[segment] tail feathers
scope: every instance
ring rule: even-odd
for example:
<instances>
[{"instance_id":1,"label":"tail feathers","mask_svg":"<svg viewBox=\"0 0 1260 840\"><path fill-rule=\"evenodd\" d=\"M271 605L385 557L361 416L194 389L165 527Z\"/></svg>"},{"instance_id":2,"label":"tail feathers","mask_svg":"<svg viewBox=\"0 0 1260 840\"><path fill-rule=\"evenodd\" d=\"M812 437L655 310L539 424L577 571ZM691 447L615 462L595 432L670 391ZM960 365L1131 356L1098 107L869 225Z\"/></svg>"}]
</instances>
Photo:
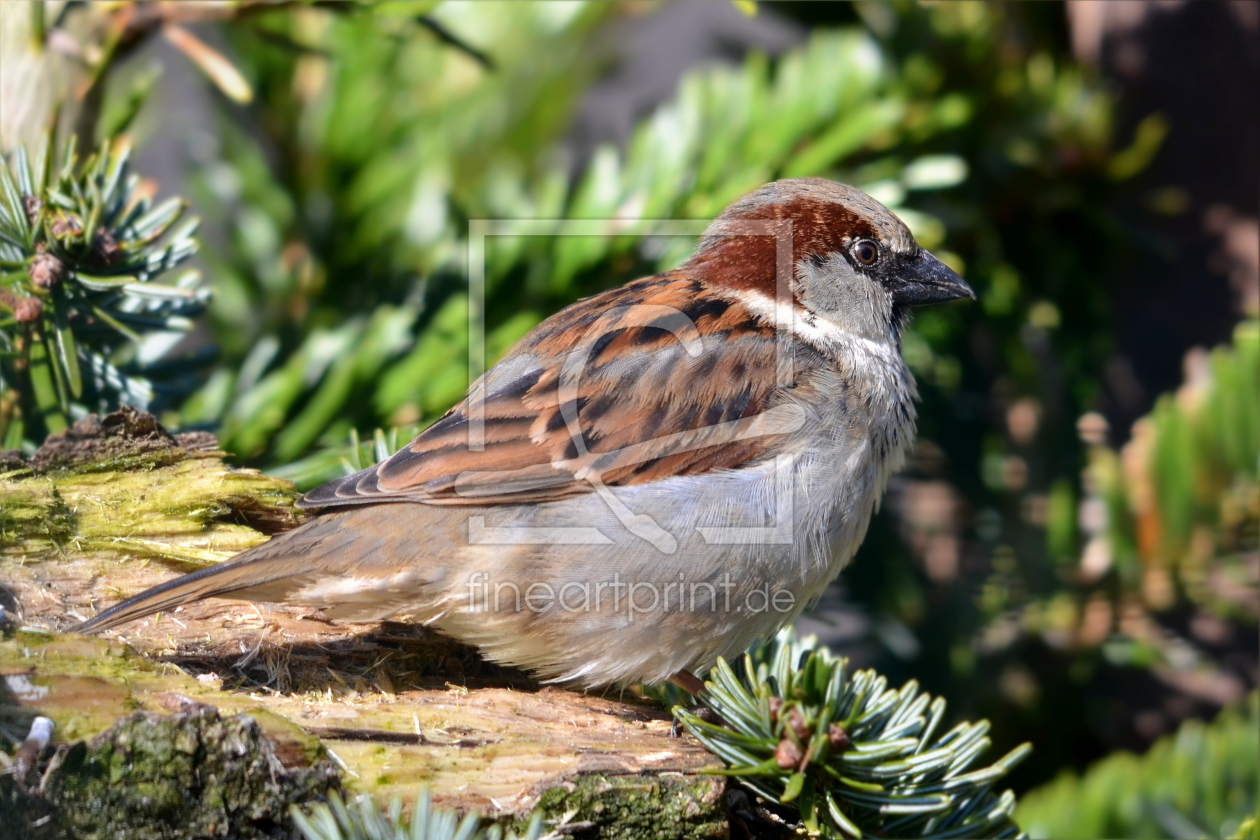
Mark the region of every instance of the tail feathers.
<instances>
[{"instance_id":1,"label":"tail feathers","mask_svg":"<svg viewBox=\"0 0 1260 840\"><path fill-rule=\"evenodd\" d=\"M109 629L124 623L208 597L230 595L266 582L255 579L256 570L232 565L204 569L151 588L116 605L75 628L76 632L90 633Z\"/></svg>"},{"instance_id":2,"label":"tail feathers","mask_svg":"<svg viewBox=\"0 0 1260 840\"><path fill-rule=\"evenodd\" d=\"M353 534L340 532L337 527L339 516L335 515L318 517L296 529L246 551L227 562L191 573L151 588L112 607L75 628L76 632L92 633L112 628L127 622L209 597L227 596L252 601L282 600L290 593L317 577L338 573L344 566L357 560L360 552L352 551Z\"/></svg>"}]
</instances>

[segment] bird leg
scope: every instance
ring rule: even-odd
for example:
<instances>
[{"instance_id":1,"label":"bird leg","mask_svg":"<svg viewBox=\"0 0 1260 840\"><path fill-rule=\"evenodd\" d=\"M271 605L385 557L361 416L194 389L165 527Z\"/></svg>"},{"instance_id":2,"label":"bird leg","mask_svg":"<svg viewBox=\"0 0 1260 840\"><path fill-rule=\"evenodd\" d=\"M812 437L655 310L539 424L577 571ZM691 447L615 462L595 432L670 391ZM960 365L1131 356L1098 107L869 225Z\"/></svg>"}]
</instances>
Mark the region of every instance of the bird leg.
<instances>
[{"instance_id":1,"label":"bird leg","mask_svg":"<svg viewBox=\"0 0 1260 840\"><path fill-rule=\"evenodd\" d=\"M699 696L705 687L705 683L689 671L684 669L671 676L668 681L671 682L694 696Z\"/></svg>"},{"instance_id":2,"label":"bird leg","mask_svg":"<svg viewBox=\"0 0 1260 840\"><path fill-rule=\"evenodd\" d=\"M684 669L670 677L668 680L697 698L705 688L705 683L689 671ZM706 705L700 703L690 708L692 714L709 723L724 724L720 716ZM680 737L683 730L680 722L675 719L671 728L671 737Z\"/></svg>"}]
</instances>

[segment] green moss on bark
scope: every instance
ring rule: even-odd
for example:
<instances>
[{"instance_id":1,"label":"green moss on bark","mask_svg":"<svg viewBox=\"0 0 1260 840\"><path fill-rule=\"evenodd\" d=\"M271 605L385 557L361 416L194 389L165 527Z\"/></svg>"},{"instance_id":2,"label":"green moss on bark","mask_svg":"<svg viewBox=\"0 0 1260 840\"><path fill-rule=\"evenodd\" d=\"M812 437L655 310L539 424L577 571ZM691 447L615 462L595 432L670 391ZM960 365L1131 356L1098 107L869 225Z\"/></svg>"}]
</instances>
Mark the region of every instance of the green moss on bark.
<instances>
[{"instance_id":1,"label":"green moss on bark","mask_svg":"<svg viewBox=\"0 0 1260 840\"><path fill-rule=\"evenodd\" d=\"M611 840L708 840L728 837L728 823L723 804L724 778L716 776L694 776L584 775L551 788L542 794L536 807L548 820L562 819L569 813L571 822L588 824L579 836Z\"/></svg>"},{"instance_id":2,"label":"green moss on bark","mask_svg":"<svg viewBox=\"0 0 1260 840\"><path fill-rule=\"evenodd\" d=\"M0 832L16 830L15 836L39 840L73 837L77 840L200 840L204 838L275 838L291 836L289 806L322 798L339 786L338 773L325 761L307 768L285 769L258 725L248 714L222 718L213 707L199 705L184 713L167 716L138 712L122 720L91 743L81 741L60 747L40 779L16 780L11 775L0 781L0 806L9 813Z\"/></svg>"},{"instance_id":3,"label":"green moss on bark","mask_svg":"<svg viewBox=\"0 0 1260 840\"><path fill-rule=\"evenodd\" d=\"M109 555L143 556L179 564L206 565L264 540L265 535L293 527L304 516L292 506L297 493L290 482L226 465L212 437L202 433L172 436L150 416L125 408L101 419L92 414L65 432L51 437L29 460L9 451L0 465L0 554L26 561L43 557L57 558L70 548L77 553L96 551Z\"/></svg>"}]
</instances>

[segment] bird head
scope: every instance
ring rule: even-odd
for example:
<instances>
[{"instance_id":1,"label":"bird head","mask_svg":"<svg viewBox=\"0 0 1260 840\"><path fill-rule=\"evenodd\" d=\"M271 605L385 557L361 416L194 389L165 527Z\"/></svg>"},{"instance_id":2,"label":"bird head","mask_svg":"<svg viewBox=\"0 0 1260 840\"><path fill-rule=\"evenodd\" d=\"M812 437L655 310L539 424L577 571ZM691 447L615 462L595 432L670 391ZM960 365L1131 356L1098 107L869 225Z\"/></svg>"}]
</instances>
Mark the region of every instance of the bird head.
<instances>
[{"instance_id":1,"label":"bird head","mask_svg":"<svg viewBox=\"0 0 1260 840\"><path fill-rule=\"evenodd\" d=\"M909 307L975 296L965 280L918 244L904 223L887 208L857 188L818 178L778 180L742 197L721 213L707 230L697 250L683 267L705 282L748 299L756 297L792 305L797 317L815 325L820 322L868 339L897 341Z\"/></svg>"}]
</instances>

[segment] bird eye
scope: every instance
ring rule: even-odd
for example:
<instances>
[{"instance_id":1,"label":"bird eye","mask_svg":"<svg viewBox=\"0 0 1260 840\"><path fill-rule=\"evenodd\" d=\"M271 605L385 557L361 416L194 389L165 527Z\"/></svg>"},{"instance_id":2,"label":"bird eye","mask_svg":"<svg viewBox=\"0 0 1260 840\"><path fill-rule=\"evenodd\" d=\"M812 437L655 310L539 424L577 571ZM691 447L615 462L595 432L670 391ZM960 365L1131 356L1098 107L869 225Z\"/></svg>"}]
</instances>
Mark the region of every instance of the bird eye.
<instances>
[{"instance_id":1,"label":"bird eye","mask_svg":"<svg viewBox=\"0 0 1260 840\"><path fill-rule=\"evenodd\" d=\"M852 251L853 255L862 265L867 266L873 265L877 260L879 256L879 251L877 245L873 242L869 240L861 240L854 245Z\"/></svg>"}]
</instances>

